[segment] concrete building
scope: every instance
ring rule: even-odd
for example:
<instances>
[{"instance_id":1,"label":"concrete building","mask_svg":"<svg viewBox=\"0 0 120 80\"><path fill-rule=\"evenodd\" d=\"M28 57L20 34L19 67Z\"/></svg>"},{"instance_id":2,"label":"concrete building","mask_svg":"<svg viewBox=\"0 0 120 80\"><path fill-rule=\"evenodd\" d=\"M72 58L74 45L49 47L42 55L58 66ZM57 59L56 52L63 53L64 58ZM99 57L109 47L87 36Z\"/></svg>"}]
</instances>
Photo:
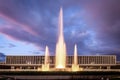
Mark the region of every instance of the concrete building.
<instances>
[{"instance_id":1,"label":"concrete building","mask_svg":"<svg viewBox=\"0 0 120 80\"><path fill-rule=\"evenodd\" d=\"M44 64L44 60L45 56L6 56L5 62L0 63L0 65L5 66L9 69L37 69L42 67L42 64ZM112 66L116 66L117 65L116 60L116 56L114 55L100 55L102 56L98 55L100 56L78 56L78 64L80 68L85 69L111 69ZM73 64L73 60L74 56L67 56L66 59L66 66L67 68L71 68L72 64ZM49 57L49 61L48 63L50 64L50 68L54 68L55 66L55 56L51 56ZM4 68L6 67L2 67L0 68Z\"/></svg>"}]
</instances>

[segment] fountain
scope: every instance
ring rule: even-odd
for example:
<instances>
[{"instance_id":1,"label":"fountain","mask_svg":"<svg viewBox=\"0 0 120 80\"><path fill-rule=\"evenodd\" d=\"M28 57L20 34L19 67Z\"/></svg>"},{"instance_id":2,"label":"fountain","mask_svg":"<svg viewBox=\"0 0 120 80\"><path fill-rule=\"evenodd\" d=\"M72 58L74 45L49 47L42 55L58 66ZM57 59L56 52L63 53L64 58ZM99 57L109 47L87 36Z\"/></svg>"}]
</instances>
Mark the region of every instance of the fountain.
<instances>
[{"instance_id":1,"label":"fountain","mask_svg":"<svg viewBox=\"0 0 120 80\"><path fill-rule=\"evenodd\" d=\"M79 66L77 60L78 60L77 57L77 45L75 45L74 50L74 61L72 65L72 68L66 68L66 45L64 40L63 29L63 12L62 8L60 8L59 19L59 24L58 25L59 29L58 40L56 46L55 61L55 67L52 69L51 70L48 61L49 63L49 51L47 46L46 45L45 56L45 61L43 65L42 63L42 71L71 71L69 70L75 71L79 71Z\"/></svg>"},{"instance_id":2,"label":"fountain","mask_svg":"<svg viewBox=\"0 0 120 80\"><path fill-rule=\"evenodd\" d=\"M49 51L48 46L46 46L45 53L45 57L44 64L42 64L42 71L49 71Z\"/></svg>"},{"instance_id":3,"label":"fountain","mask_svg":"<svg viewBox=\"0 0 120 80\"><path fill-rule=\"evenodd\" d=\"M78 64L77 57L77 45L75 43L74 50L74 64L77 65Z\"/></svg>"},{"instance_id":4,"label":"fountain","mask_svg":"<svg viewBox=\"0 0 120 80\"><path fill-rule=\"evenodd\" d=\"M63 29L63 12L62 8L60 8L59 21L59 36L58 34L59 38L58 36L58 41L56 45L56 53L55 64L55 68L58 69L64 70L66 67L66 45L64 40Z\"/></svg>"},{"instance_id":5,"label":"fountain","mask_svg":"<svg viewBox=\"0 0 120 80\"><path fill-rule=\"evenodd\" d=\"M74 50L74 61L72 65L72 71L79 71L78 59L77 56L78 58L77 53L77 45L75 43Z\"/></svg>"}]
</instances>

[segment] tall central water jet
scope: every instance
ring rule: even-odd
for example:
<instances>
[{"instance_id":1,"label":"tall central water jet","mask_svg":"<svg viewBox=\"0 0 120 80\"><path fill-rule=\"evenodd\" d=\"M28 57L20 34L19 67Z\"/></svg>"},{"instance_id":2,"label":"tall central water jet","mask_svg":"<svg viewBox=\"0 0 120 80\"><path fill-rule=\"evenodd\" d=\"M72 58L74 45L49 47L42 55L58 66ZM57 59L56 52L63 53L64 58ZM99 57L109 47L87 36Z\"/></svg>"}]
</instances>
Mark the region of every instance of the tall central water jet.
<instances>
[{"instance_id":1,"label":"tall central water jet","mask_svg":"<svg viewBox=\"0 0 120 80\"><path fill-rule=\"evenodd\" d=\"M55 62L56 60L55 64L55 68L62 69L64 69L66 66L66 45L64 40L63 29L63 12L62 8L60 8L59 19L59 26L58 24L59 28L59 34L58 41L56 45L56 57Z\"/></svg>"}]
</instances>

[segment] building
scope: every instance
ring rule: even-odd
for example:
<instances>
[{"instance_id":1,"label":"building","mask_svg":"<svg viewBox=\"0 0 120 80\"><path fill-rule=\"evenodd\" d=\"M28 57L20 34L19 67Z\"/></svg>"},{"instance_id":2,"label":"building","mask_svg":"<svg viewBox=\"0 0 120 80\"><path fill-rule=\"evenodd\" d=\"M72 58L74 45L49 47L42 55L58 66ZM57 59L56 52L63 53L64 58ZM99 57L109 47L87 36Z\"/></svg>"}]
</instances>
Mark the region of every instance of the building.
<instances>
[{"instance_id":1,"label":"building","mask_svg":"<svg viewBox=\"0 0 120 80\"><path fill-rule=\"evenodd\" d=\"M1 67L0 68L2 69L6 68L7 69L37 69L42 67L42 64L44 64L45 56L6 56L5 62L0 63ZM100 55L102 56L98 55L100 56L80 56L76 57L78 58L78 64L80 68L87 69L110 69L115 66L117 65L116 60L116 56L114 55ZM73 64L73 60L74 56L67 56L66 61L66 66L67 68L71 68L72 64ZM50 68L54 68L55 64L55 56L51 56L49 57L49 61L48 63L50 64Z\"/></svg>"}]
</instances>

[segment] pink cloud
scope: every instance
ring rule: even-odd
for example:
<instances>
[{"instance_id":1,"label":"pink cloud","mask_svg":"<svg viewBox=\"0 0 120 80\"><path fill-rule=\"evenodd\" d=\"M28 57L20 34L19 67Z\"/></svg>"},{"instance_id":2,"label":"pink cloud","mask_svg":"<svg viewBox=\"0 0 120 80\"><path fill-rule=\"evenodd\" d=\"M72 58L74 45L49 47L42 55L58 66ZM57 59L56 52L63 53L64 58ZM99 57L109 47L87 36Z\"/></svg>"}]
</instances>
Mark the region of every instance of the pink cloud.
<instances>
[{"instance_id":1,"label":"pink cloud","mask_svg":"<svg viewBox=\"0 0 120 80\"><path fill-rule=\"evenodd\" d=\"M31 27L24 24L22 24L18 22L13 19L8 17L3 14L0 14L0 17L4 18L7 22L8 21L13 24L21 27L21 29L26 30L24 31L28 32L33 35L38 36L38 35L35 31L31 29ZM15 27L17 26L13 26L11 27Z\"/></svg>"}]
</instances>

